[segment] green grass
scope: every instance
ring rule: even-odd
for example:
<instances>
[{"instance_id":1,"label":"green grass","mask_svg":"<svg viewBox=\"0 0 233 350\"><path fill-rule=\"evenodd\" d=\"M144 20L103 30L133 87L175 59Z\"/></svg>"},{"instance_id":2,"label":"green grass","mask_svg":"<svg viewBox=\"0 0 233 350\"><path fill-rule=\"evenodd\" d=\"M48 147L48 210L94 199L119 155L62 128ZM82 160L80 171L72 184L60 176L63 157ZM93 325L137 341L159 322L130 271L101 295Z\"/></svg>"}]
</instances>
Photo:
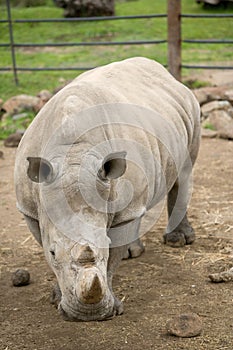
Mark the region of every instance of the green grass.
<instances>
[{"instance_id":1,"label":"green grass","mask_svg":"<svg viewBox=\"0 0 233 350\"><path fill-rule=\"evenodd\" d=\"M14 38L16 43L47 43L70 42L141 40L166 39L166 18L150 19L109 21L86 23L26 23L20 24L14 23ZM146 56L154 59L164 64L167 62L167 44L152 45L80 47L54 48L16 48L16 58L18 67L85 67L96 66L133 56ZM71 79L81 72L73 71L61 71L57 72L18 72L20 85L16 87L14 81L12 72L1 72L0 97L4 100L13 95L21 93L36 94L42 89L52 90L58 86L61 79ZM233 28L232 19L182 19L183 39L202 38L233 38ZM183 64L216 64L220 62L225 65L232 64L232 46L219 44L183 44ZM127 1L119 0L116 4L116 15L166 13L166 1L136 0ZM54 6L52 0L48 0L46 6L24 8L19 6L12 8L12 19L47 18L58 18L62 17L63 10ZM226 10L222 8L205 10L193 0L182 0L183 13L233 13L233 5ZM11 67L11 54L9 48L0 48L0 67ZM7 24L0 23L0 43L9 43L8 28ZM7 15L5 5L0 6L1 19L6 19Z\"/></svg>"},{"instance_id":2,"label":"green grass","mask_svg":"<svg viewBox=\"0 0 233 350\"><path fill-rule=\"evenodd\" d=\"M11 134L16 132L17 131L21 130L25 130L29 125L35 116L35 113L31 111L25 111L26 117L22 118L24 119L13 120L12 117L13 116L9 116L0 122L0 140L4 139L10 135Z\"/></svg>"},{"instance_id":3,"label":"green grass","mask_svg":"<svg viewBox=\"0 0 233 350\"><path fill-rule=\"evenodd\" d=\"M208 82L196 79L188 79L183 81L184 84L191 89L196 89L208 86L211 84Z\"/></svg>"},{"instance_id":4,"label":"green grass","mask_svg":"<svg viewBox=\"0 0 233 350\"><path fill-rule=\"evenodd\" d=\"M206 129L210 130L215 131L215 130L214 126L210 123L205 123L203 126L204 129Z\"/></svg>"}]
</instances>

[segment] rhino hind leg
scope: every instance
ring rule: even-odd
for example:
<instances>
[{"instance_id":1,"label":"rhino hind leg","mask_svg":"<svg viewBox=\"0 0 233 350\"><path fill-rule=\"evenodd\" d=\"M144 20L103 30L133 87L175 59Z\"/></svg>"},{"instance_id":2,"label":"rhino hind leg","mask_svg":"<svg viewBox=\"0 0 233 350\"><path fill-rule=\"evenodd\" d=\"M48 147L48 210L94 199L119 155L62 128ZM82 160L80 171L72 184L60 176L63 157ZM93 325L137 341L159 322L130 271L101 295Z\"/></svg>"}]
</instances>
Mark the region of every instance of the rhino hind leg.
<instances>
[{"instance_id":1,"label":"rhino hind leg","mask_svg":"<svg viewBox=\"0 0 233 350\"><path fill-rule=\"evenodd\" d=\"M123 259L135 258L138 257L144 252L145 248L143 244L140 239L137 239L128 246L128 249L126 249L124 254Z\"/></svg>"},{"instance_id":2,"label":"rhino hind leg","mask_svg":"<svg viewBox=\"0 0 233 350\"><path fill-rule=\"evenodd\" d=\"M178 180L168 194L168 204L167 202L168 210L168 216L169 220L166 232L163 237L164 239L164 243L170 246L175 247L181 247L187 244L192 244L195 239L195 233L187 218L187 207L189 199L189 193L190 173L185 174L181 179L180 184Z\"/></svg>"},{"instance_id":3,"label":"rhino hind leg","mask_svg":"<svg viewBox=\"0 0 233 350\"><path fill-rule=\"evenodd\" d=\"M184 246L188 244L192 244L194 242L195 238L195 233L187 218L187 215L185 215L184 219L183 219L178 227L174 230L170 232L164 234L164 243L172 247L180 247Z\"/></svg>"}]
</instances>

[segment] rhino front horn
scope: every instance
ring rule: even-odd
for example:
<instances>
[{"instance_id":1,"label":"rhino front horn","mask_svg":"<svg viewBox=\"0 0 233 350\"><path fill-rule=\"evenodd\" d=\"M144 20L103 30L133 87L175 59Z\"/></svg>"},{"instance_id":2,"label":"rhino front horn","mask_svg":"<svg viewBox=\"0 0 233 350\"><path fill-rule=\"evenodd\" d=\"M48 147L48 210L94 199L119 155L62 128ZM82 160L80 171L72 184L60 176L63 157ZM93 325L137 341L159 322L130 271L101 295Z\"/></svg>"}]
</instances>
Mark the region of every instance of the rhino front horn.
<instances>
[{"instance_id":1,"label":"rhino front horn","mask_svg":"<svg viewBox=\"0 0 233 350\"><path fill-rule=\"evenodd\" d=\"M96 304L100 302L103 298L104 294L104 291L102 279L99 275L98 270L94 268L88 268L83 271L82 275L78 278L76 291L79 301L83 303L84 304Z\"/></svg>"}]
</instances>

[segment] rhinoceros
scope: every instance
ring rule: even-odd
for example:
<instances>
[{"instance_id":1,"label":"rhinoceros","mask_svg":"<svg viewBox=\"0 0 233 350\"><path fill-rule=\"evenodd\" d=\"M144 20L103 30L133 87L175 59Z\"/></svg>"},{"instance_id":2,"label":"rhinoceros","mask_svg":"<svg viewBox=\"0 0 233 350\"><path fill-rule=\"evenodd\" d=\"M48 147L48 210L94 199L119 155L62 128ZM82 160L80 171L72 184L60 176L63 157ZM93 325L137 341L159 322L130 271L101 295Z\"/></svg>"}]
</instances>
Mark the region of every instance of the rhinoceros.
<instances>
[{"instance_id":1,"label":"rhinoceros","mask_svg":"<svg viewBox=\"0 0 233 350\"><path fill-rule=\"evenodd\" d=\"M188 220L186 212L190 196L190 185L192 181L192 169L198 154L200 139L200 116L199 105L191 91L172 77L164 67L155 61L141 57L136 57L117 62L91 70L80 75L51 98L35 118L25 133L18 148L15 165L15 183L18 209L24 216L30 231L42 246L48 263L56 275L57 281L55 297L59 311L65 320L77 321L104 320L123 313L122 302L115 297L112 288L112 278L122 258L139 256L145 248L139 238L157 221L157 214L146 220L148 214L167 198L168 225L163 236L164 243L176 247L192 243L195 238L195 233ZM141 230L143 220L150 223Z\"/></svg>"}]
</instances>

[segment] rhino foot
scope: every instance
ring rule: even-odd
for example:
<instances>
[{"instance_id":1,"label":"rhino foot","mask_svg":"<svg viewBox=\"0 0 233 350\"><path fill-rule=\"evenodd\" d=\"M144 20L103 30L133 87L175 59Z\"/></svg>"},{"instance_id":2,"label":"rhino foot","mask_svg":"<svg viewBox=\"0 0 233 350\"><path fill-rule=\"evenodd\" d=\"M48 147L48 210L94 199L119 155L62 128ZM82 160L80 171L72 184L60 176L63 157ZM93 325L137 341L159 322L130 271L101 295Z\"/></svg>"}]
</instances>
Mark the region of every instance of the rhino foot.
<instances>
[{"instance_id":1,"label":"rhino foot","mask_svg":"<svg viewBox=\"0 0 233 350\"><path fill-rule=\"evenodd\" d=\"M188 244L192 244L194 242L195 238L195 233L191 226L188 226L184 228L178 228L175 230L169 233L165 233L163 237L164 239L164 243L172 247L182 247Z\"/></svg>"},{"instance_id":2,"label":"rhino foot","mask_svg":"<svg viewBox=\"0 0 233 350\"><path fill-rule=\"evenodd\" d=\"M125 253L123 259L135 258L139 256L144 252L145 248L143 244L140 239L137 239L137 240L131 243Z\"/></svg>"},{"instance_id":3,"label":"rhino foot","mask_svg":"<svg viewBox=\"0 0 233 350\"><path fill-rule=\"evenodd\" d=\"M58 284L56 284L53 289L51 294L50 301L51 304L55 305L56 308L58 308L58 306L61 300L62 294L60 288Z\"/></svg>"}]
</instances>

